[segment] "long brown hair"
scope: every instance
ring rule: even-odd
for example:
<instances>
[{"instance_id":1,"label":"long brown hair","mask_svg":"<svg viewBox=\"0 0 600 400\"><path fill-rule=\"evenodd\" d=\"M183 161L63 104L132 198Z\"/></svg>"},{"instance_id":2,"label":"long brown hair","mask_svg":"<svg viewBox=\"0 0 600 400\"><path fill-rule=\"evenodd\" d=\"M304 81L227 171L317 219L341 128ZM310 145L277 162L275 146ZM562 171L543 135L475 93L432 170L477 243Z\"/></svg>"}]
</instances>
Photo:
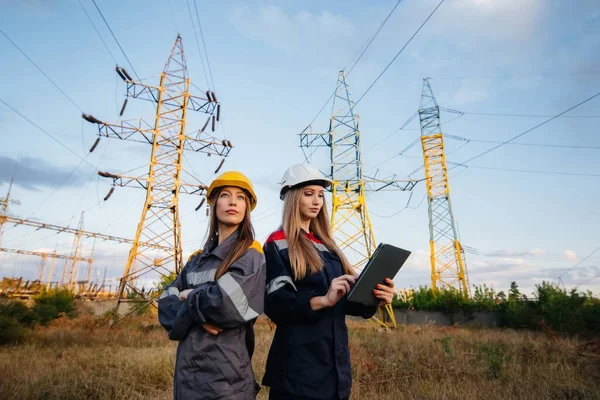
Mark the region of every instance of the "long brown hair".
<instances>
[{"instance_id":1,"label":"long brown hair","mask_svg":"<svg viewBox=\"0 0 600 400\"><path fill-rule=\"evenodd\" d=\"M244 218L237 228L238 236L232 250L227 255L223 261L217 269L215 276L215 281L225 274L230 266L242 256L253 243L255 238L255 233L252 225L250 215L251 211L250 196L244 189L246 208ZM217 188L214 192L211 203L213 206L210 213L209 233L204 248L210 247L212 240L218 240L218 219L216 213L217 201L223 188Z\"/></svg>"},{"instance_id":2,"label":"long brown hair","mask_svg":"<svg viewBox=\"0 0 600 400\"><path fill-rule=\"evenodd\" d=\"M311 275L317 272L324 268L324 263L315 247L307 237L302 233L301 226L301 204L304 188L300 187L291 189L287 192L284 199L283 216L283 229L287 239L289 257L292 270L296 280L303 279L307 273L307 265ZM331 230L326 203L324 198L323 206L316 217L310 221L309 230L315 233L328 250L337 255L341 261L344 274L356 275L347 259L339 248L335 243Z\"/></svg>"}]
</instances>

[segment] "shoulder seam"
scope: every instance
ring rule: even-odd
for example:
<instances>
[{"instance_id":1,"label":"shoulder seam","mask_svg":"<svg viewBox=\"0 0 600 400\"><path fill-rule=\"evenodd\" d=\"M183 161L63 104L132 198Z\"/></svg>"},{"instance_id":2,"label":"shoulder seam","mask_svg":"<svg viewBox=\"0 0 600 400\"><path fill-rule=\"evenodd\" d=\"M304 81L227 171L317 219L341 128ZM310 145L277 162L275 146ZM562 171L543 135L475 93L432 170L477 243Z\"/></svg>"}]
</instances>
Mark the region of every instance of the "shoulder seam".
<instances>
[{"instance_id":1,"label":"shoulder seam","mask_svg":"<svg viewBox=\"0 0 600 400\"><path fill-rule=\"evenodd\" d=\"M194 252L189 256L187 261L189 262L191 260L197 255L203 251L203 249L200 249Z\"/></svg>"},{"instance_id":2,"label":"shoulder seam","mask_svg":"<svg viewBox=\"0 0 600 400\"><path fill-rule=\"evenodd\" d=\"M256 240L254 240L254 241L250 247L249 248L249 249L253 249L257 251L261 254L264 254L263 249L260 243Z\"/></svg>"},{"instance_id":3,"label":"shoulder seam","mask_svg":"<svg viewBox=\"0 0 600 400\"><path fill-rule=\"evenodd\" d=\"M266 241L266 243L273 242L277 240L282 240L286 239L285 232L282 230L278 230L270 234Z\"/></svg>"}]
</instances>

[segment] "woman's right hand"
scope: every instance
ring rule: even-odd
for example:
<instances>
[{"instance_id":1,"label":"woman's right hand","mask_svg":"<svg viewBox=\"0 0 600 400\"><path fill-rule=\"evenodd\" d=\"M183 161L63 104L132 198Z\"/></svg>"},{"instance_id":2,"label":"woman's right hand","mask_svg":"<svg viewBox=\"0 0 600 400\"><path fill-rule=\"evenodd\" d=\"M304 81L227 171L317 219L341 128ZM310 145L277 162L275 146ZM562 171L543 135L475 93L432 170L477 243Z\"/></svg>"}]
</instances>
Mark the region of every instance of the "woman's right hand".
<instances>
[{"instance_id":1,"label":"woman's right hand","mask_svg":"<svg viewBox=\"0 0 600 400\"><path fill-rule=\"evenodd\" d=\"M357 277L350 275L343 275L333 279L326 295L315 297L311 299L311 309L316 310L328 307L332 307L350 291L350 287L355 283Z\"/></svg>"}]
</instances>

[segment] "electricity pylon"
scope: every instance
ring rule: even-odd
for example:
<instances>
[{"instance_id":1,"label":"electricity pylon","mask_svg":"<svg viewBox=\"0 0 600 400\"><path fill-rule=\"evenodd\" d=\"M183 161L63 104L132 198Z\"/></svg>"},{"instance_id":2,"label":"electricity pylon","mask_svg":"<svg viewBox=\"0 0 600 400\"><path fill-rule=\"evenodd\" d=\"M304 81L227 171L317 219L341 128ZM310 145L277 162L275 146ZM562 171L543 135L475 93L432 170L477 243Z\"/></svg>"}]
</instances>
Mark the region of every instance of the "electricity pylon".
<instances>
[{"instance_id":1,"label":"electricity pylon","mask_svg":"<svg viewBox=\"0 0 600 400\"><path fill-rule=\"evenodd\" d=\"M44 229L56 231L59 233L70 233L75 234L79 233L82 237L100 239L104 241L113 241L119 243L125 243L132 244L134 239L125 238L77 229L53 224L49 224L41 222L18 218L5 215L0 215L0 220L3 220L5 224L11 223L15 226L19 225L33 227L37 230ZM152 243L140 242L138 246L144 246L151 248L162 250L167 250L171 247L158 245Z\"/></svg>"},{"instance_id":2,"label":"electricity pylon","mask_svg":"<svg viewBox=\"0 0 600 400\"><path fill-rule=\"evenodd\" d=\"M55 259L60 259L73 261L75 257L71 255L67 255L57 254L55 250L53 253L49 253L32 251L17 249L4 248L0 248L0 252L4 252L16 254L28 255L37 256L41 258L40 266L38 272L38 280L42 283L47 258L51 258L52 260L50 269L47 276L46 286L48 290L50 288L51 280L53 273L53 267ZM81 262L85 262L92 266L93 258L85 258L78 255L77 260Z\"/></svg>"},{"instance_id":3,"label":"electricity pylon","mask_svg":"<svg viewBox=\"0 0 600 400\"><path fill-rule=\"evenodd\" d=\"M444 149L444 143L440 120L440 110L432 91L429 79L425 78L423 82L422 96L419 111L421 134L428 199L432 285L434 291L441 288L454 288L469 296L469 288L465 255L464 250L459 241L450 198L447 164Z\"/></svg>"},{"instance_id":4,"label":"electricity pylon","mask_svg":"<svg viewBox=\"0 0 600 400\"><path fill-rule=\"evenodd\" d=\"M8 190L6 197L0 199L0 210L1 208L0 217L0 247L2 243L3 231L3 226L7 221L8 215L7 217L8 204L20 204L19 200L14 200L10 198L11 191L13 182L13 178L11 177Z\"/></svg>"},{"instance_id":5,"label":"electricity pylon","mask_svg":"<svg viewBox=\"0 0 600 400\"><path fill-rule=\"evenodd\" d=\"M144 99L156 104L156 116L153 124L148 124L141 120L126 121L116 124L101 121L90 115L82 115L87 121L98 125L99 136L90 151L94 150L101 136L152 144L148 175L141 177L133 177L99 171L100 176L113 178L113 185L105 200L113 193L115 186L133 186L143 188L146 192L146 198L141 217L118 290L116 310L123 301L135 301L152 302L134 285L138 278L153 271L165 276L180 272L183 266L181 243L181 225L179 213L179 192L205 196L207 186L190 174L198 182L193 184L184 182L182 175L184 150L212 154L223 157L215 173L219 170L232 147L230 142L225 140L220 141L204 132L210 122L212 131L220 117L220 105L213 92L207 91L205 97L189 95L190 82L181 37L178 36L160 78L159 87L151 86L133 80L124 68L117 67L116 72L127 83L127 97ZM208 118L203 128L191 134L185 134L187 111L196 111L208 114ZM147 246L140 246L141 241L164 248L159 254L151 254ZM123 299L126 288L137 294L138 299ZM121 110L122 115L127 103L126 99ZM206 201L204 197L197 209Z\"/></svg>"},{"instance_id":6,"label":"electricity pylon","mask_svg":"<svg viewBox=\"0 0 600 400\"><path fill-rule=\"evenodd\" d=\"M75 292L76 287L76 283L78 279L79 273L79 267L78 263L79 259L79 255L82 246L81 239L84 223L84 213L82 212L75 236L72 249L72 257L69 275L69 280L67 286L70 291ZM63 272L63 280L65 274Z\"/></svg>"},{"instance_id":7,"label":"electricity pylon","mask_svg":"<svg viewBox=\"0 0 600 400\"><path fill-rule=\"evenodd\" d=\"M379 178L379 171L373 176L367 176L363 173L362 166L360 138L359 115L354 111L355 104L350 94L344 71L339 71L328 131L324 133L312 133L310 125L300 135L300 146L309 148L328 147L330 151L330 176L332 180L332 202L331 223L335 238L341 250L347 254L355 270L361 271L377 246L368 213L365 198L365 191L387 191L391 190L410 191L418 183L413 180L398 180L395 175L384 179ZM386 308L392 327L396 325L391 305ZM379 310L379 318L374 318L377 323L386 326L383 310Z\"/></svg>"},{"instance_id":8,"label":"electricity pylon","mask_svg":"<svg viewBox=\"0 0 600 400\"><path fill-rule=\"evenodd\" d=\"M119 237L93 232L85 231L80 227L74 228L51 224L8 216L5 214L0 214L0 223L13 224L16 226L26 226L34 228L38 230L42 229L54 231L61 233L71 233L80 238L91 238L120 243L133 244L133 239ZM147 247L148 249L163 250L169 251L170 248L153 243L139 242L139 247ZM51 276L53 271L55 258L71 261L75 259L71 256L67 258L62 256L53 257L51 253L47 256L52 258L49 276ZM67 263L65 262L59 285L71 289L64 283L67 272ZM94 261L90 261L88 267L88 277L90 276ZM82 261L93 260L93 249L91 258L82 258L78 256L78 261ZM7 252L15 253L23 250L18 250L6 249ZM46 288L50 289L50 283L49 281ZM46 261L42 259L42 268ZM85 281L89 284L89 278ZM0 252L5 249L0 248ZM6 209L2 212L6 213ZM11 203L16 201L11 200Z\"/></svg>"}]
</instances>

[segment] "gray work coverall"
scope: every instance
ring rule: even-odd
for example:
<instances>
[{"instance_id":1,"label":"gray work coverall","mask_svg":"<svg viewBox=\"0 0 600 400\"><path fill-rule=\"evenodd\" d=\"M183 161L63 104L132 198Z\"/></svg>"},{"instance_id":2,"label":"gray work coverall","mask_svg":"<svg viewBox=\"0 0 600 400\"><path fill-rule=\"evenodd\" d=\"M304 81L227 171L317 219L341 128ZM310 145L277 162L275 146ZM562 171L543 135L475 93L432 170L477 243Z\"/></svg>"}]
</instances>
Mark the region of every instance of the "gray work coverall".
<instances>
[{"instance_id":1,"label":"gray work coverall","mask_svg":"<svg viewBox=\"0 0 600 400\"><path fill-rule=\"evenodd\" d=\"M235 232L218 246L212 245L190 259L176 280L166 287L158 300L159 322L168 331L170 340L178 340L174 381L174 399L220 399L243 400L255 399L260 387L256 381L252 370L251 359L254 348L254 321L263 311L266 276L265 259L260 244L256 242L237 260L231 265L226 273L215 281L215 271L232 248L239 233ZM218 335L209 334L201 325L207 322L223 329ZM187 301L179 301L179 293L187 289L195 289L187 295Z\"/></svg>"}]
</instances>

